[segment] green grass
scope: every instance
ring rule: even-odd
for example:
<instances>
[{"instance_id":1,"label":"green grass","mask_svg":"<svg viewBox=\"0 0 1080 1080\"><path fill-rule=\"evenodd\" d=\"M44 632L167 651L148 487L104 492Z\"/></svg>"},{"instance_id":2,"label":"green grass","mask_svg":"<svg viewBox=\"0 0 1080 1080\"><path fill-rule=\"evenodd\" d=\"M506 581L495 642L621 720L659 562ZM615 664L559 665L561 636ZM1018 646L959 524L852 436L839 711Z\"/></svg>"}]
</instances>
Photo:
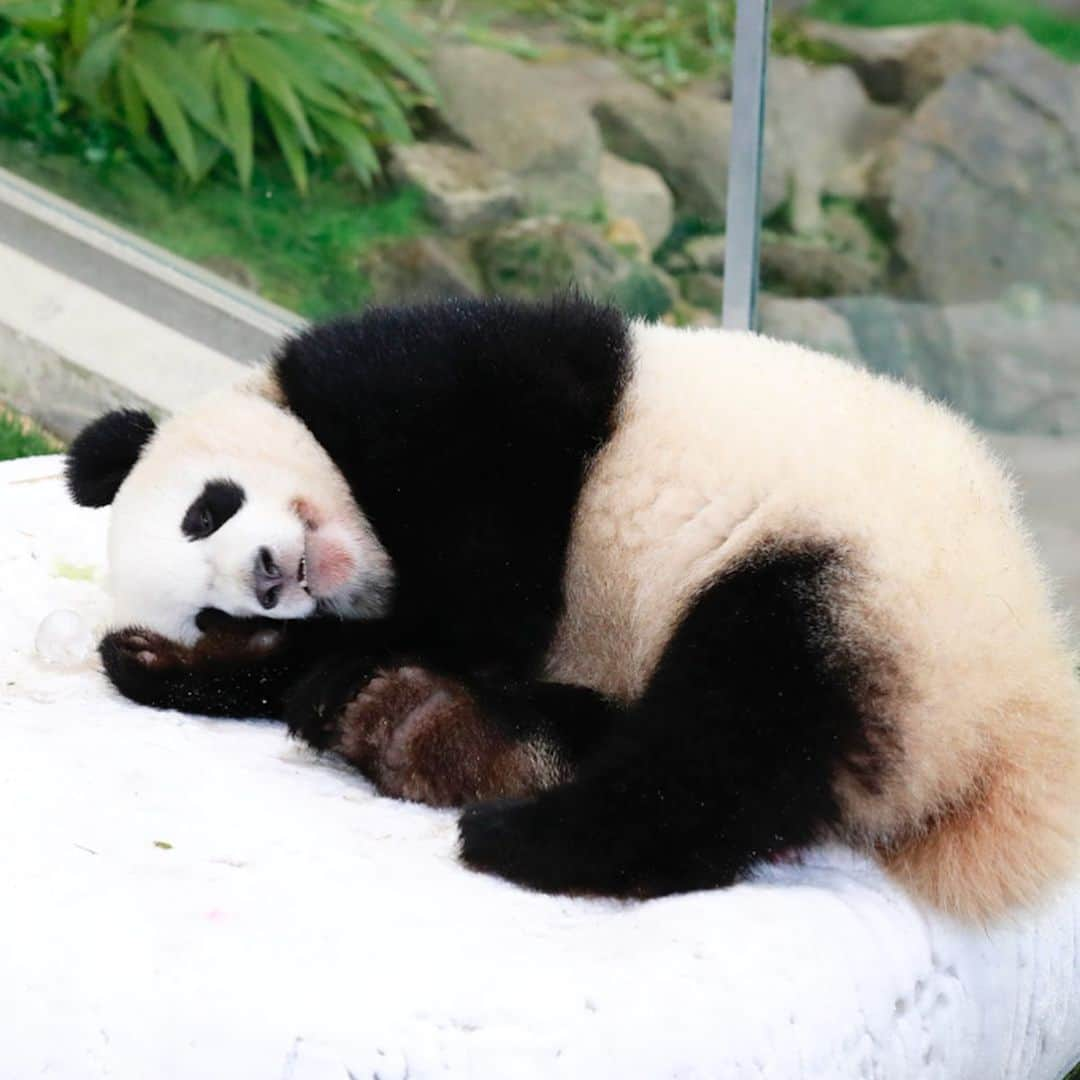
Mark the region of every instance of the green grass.
<instances>
[{"instance_id":1,"label":"green grass","mask_svg":"<svg viewBox=\"0 0 1080 1080\"><path fill-rule=\"evenodd\" d=\"M530 58L542 55L543 49L528 50L531 29L555 26L563 37L617 58L629 72L661 92L670 93L695 79L722 77L731 70L735 0L578 0L467 0L454 8L440 35L447 33L483 42L482 31L492 43ZM773 51L823 62L839 59L843 54L834 47L812 41L800 31L797 18L776 14L772 26ZM425 8L434 11L441 9L446 0L427 0Z\"/></svg>"},{"instance_id":2,"label":"green grass","mask_svg":"<svg viewBox=\"0 0 1080 1080\"><path fill-rule=\"evenodd\" d=\"M1080 62L1080 19L1057 13L1042 6L1034 0L816 0L809 10L810 16L867 27L953 20L973 22L997 29L1013 25L1022 27L1035 41L1067 60Z\"/></svg>"},{"instance_id":3,"label":"green grass","mask_svg":"<svg viewBox=\"0 0 1080 1080\"><path fill-rule=\"evenodd\" d=\"M212 177L195 190L167 190L129 159L114 154L104 163L96 164L72 153L40 152L31 143L0 139L0 164L182 256L221 272L280 304L313 319L357 308L368 296L369 286L358 266L363 252L383 239L415 235L426 228L419 192L384 188L368 191L350 178L313 174L308 198L298 195L283 169L276 174L257 170L250 193L241 192L229 179Z\"/></svg>"},{"instance_id":4,"label":"green grass","mask_svg":"<svg viewBox=\"0 0 1080 1080\"><path fill-rule=\"evenodd\" d=\"M58 441L42 432L27 419L0 405L0 460L4 460L55 453L63 448Z\"/></svg>"}]
</instances>

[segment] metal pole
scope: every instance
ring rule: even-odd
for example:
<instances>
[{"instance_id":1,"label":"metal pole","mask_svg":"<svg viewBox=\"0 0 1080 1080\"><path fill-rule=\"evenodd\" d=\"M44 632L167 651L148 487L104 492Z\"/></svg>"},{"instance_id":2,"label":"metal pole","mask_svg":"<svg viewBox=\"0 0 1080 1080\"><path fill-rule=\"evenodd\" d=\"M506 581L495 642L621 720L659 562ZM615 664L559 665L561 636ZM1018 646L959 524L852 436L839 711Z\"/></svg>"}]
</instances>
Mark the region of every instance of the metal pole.
<instances>
[{"instance_id":1,"label":"metal pole","mask_svg":"<svg viewBox=\"0 0 1080 1080\"><path fill-rule=\"evenodd\" d=\"M770 0L737 0L733 66L733 105L727 192L725 261L722 322L727 329L755 330L757 314L758 259L761 210L761 181L767 56L768 58Z\"/></svg>"}]
</instances>

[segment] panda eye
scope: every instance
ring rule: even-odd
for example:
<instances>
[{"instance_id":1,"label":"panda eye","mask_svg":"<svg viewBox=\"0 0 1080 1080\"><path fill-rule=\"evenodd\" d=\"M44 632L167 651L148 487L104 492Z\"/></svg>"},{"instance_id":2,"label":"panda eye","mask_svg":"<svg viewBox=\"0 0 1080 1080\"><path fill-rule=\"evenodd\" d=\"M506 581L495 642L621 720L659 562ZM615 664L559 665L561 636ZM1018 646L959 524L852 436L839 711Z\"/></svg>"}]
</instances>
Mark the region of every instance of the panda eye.
<instances>
[{"instance_id":1,"label":"panda eye","mask_svg":"<svg viewBox=\"0 0 1080 1080\"><path fill-rule=\"evenodd\" d=\"M226 480L214 480L208 482L201 493L188 508L181 523L181 531L189 541L202 540L213 534L238 512L245 500L244 490L234 482Z\"/></svg>"}]
</instances>

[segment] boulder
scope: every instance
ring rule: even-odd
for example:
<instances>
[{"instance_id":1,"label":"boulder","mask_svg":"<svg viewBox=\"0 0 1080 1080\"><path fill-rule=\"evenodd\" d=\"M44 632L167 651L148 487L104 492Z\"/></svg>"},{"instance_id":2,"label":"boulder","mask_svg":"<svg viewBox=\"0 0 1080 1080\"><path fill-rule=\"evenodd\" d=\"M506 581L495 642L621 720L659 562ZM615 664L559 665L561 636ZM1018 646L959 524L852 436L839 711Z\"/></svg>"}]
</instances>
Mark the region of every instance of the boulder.
<instances>
[{"instance_id":1,"label":"boulder","mask_svg":"<svg viewBox=\"0 0 1080 1080\"><path fill-rule=\"evenodd\" d=\"M658 268L647 262L629 256L606 241L597 228L584 223L548 217L522 220L500 228L477 242L477 258L489 290L495 294L525 298L543 296L572 287L617 304L630 314L656 319L671 309L679 295L675 283Z\"/></svg>"},{"instance_id":2,"label":"boulder","mask_svg":"<svg viewBox=\"0 0 1080 1080\"><path fill-rule=\"evenodd\" d=\"M953 75L970 67L1000 47L1003 40L1002 35L986 27L964 23L943 23L932 27L915 42L904 58L902 85L902 104L915 106Z\"/></svg>"},{"instance_id":3,"label":"boulder","mask_svg":"<svg viewBox=\"0 0 1080 1080\"><path fill-rule=\"evenodd\" d=\"M844 66L814 67L796 58L781 57L770 59L767 122L777 167L782 175L784 188L791 193L791 223L796 232L809 234L821 231L824 226L822 199L825 194L863 199L870 191L870 176L883 151L904 120L900 111L871 102L855 74Z\"/></svg>"},{"instance_id":4,"label":"boulder","mask_svg":"<svg viewBox=\"0 0 1080 1080\"><path fill-rule=\"evenodd\" d=\"M1049 303L1027 310L1008 299L1003 303L973 303L944 307L943 317L951 337L954 364L969 375L964 381L961 407L983 425L1000 431L1069 434L1080 433L1080 368L1074 351L1080 339L1080 303Z\"/></svg>"},{"instance_id":5,"label":"boulder","mask_svg":"<svg viewBox=\"0 0 1080 1080\"><path fill-rule=\"evenodd\" d=\"M1013 39L972 68L952 77L923 103L897 138L889 174L889 209L897 229L897 246L907 263L918 294L941 303L996 298L1015 283L1033 287L1048 299L1075 299L1080 293L1080 67L1066 65L1024 39Z\"/></svg>"},{"instance_id":6,"label":"boulder","mask_svg":"<svg viewBox=\"0 0 1080 1080\"><path fill-rule=\"evenodd\" d=\"M827 224L832 224L838 234L827 232L812 239L767 232L761 238L759 259L762 281L766 287L803 297L841 296L868 293L881 283L884 272L883 251L864 225L850 213L836 207L831 208ZM683 251L693 268L700 273L722 275L724 271L725 237L721 235L703 235L688 241Z\"/></svg>"},{"instance_id":7,"label":"boulder","mask_svg":"<svg viewBox=\"0 0 1080 1080\"><path fill-rule=\"evenodd\" d=\"M623 217L610 219L603 228L604 239L618 250L631 257L648 261L653 247L637 222L630 218Z\"/></svg>"},{"instance_id":8,"label":"boulder","mask_svg":"<svg viewBox=\"0 0 1080 1080\"><path fill-rule=\"evenodd\" d=\"M760 261L762 283L767 287L802 297L821 297L854 295L872 292L882 282L883 264L854 252L838 250L825 244L808 243L794 237L775 237L761 242Z\"/></svg>"},{"instance_id":9,"label":"boulder","mask_svg":"<svg viewBox=\"0 0 1080 1080\"><path fill-rule=\"evenodd\" d=\"M522 192L508 173L494 166L478 153L461 147L442 143L417 143L394 146L391 152L391 172L398 181L416 186L423 194L428 212L447 233L458 234L513 219L522 210Z\"/></svg>"},{"instance_id":10,"label":"boulder","mask_svg":"<svg viewBox=\"0 0 1080 1080\"><path fill-rule=\"evenodd\" d=\"M847 322L865 364L920 386L932 396L948 402L982 426L995 430L1047 434L1074 434L1080 432L1080 367L1076 364L1068 343L1080 340L1080 305L1073 303L1016 303L1016 293L1003 302L979 302L944 306L900 301L882 297L843 298L827 305Z\"/></svg>"},{"instance_id":11,"label":"boulder","mask_svg":"<svg viewBox=\"0 0 1080 1080\"><path fill-rule=\"evenodd\" d=\"M686 243L683 250L692 267L699 270L723 275L725 265L726 237L721 234L708 234L695 237Z\"/></svg>"},{"instance_id":12,"label":"boulder","mask_svg":"<svg viewBox=\"0 0 1080 1080\"><path fill-rule=\"evenodd\" d=\"M658 172L648 166L632 163L606 152L602 155L600 167L600 188L608 214L613 218L625 218L637 222L651 250L655 250L666 237L672 226L674 202L671 192Z\"/></svg>"},{"instance_id":13,"label":"boulder","mask_svg":"<svg viewBox=\"0 0 1080 1080\"><path fill-rule=\"evenodd\" d=\"M671 102L641 85L623 85L599 97L594 110L607 148L619 157L655 168L669 184L682 211L718 223L725 219L728 159L732 104L699 92L685 93ZM772 151L771 136L767 135L767 149L762 180L764 212L768 213L780 206L786 198L784 173Z\"/></svg>"},{"instance_id":14,"label":"boulder","mask_svg":"<svg viewBox=\"0 0 1080 1080\"><path fill-rule=\"evenodd\" d=\"M483 293L483 282L470 260L464 242L425 236L398 242L381 245L366 254L361 262L361 270L369 280L374 303L408 303L446 297L477 296Z\"/></svg>"},{"instance_id":15,"label":"boulder","mask_svg":"<svg viewBox=\"0 0 1080 1080\"><path fill-rule=\"evenodd\" d=\"M824 22L807 21L803 25L803 31L810 39L836 47L858 76L872 99L881 103L913 106L950 76L970 66L1001 44L1001 35L985 27L959 22L873 28L854 27Z\"/></svg>"},{"instance_id":16,"label":"boulder","mask_svg":"<svg viewBox=\"0 0 1080 1080\"><path fill-rule=\"evenodd\" d=\"M759 300L759 328L761 333L779 340L795 342L826 353L851 359L859 359L858 347L847 319L821 300L788 298L762 293Z\"/></svg>"},{"instance_id":17,"label":"boulder","mask_svg":"<svg viewBox=\"0 0 1080 1080\"><path fill-rule=\"evenodd\" d=\"M718 313L722 309L724 280L722 275L706 272L695 272L682 276L679 281L684 299L693 306Z\"/></svg>"},{"instance_id":18,"label":"boulder","mask_svg":"<svg viewBox=\"0 0 1080 1080\"><path fill-rule=\"evenodd\" d=\"M547 82L544 66L527 63L503 52L470 45L443 45L434 51L432 70L440 91L442 117L453 132L493 163L516 176L532 211L580 213L594 211L600 199L599 172L602 146L597 126L586 108L567 93L560 93Z\"/></svg>"}]
</instances>

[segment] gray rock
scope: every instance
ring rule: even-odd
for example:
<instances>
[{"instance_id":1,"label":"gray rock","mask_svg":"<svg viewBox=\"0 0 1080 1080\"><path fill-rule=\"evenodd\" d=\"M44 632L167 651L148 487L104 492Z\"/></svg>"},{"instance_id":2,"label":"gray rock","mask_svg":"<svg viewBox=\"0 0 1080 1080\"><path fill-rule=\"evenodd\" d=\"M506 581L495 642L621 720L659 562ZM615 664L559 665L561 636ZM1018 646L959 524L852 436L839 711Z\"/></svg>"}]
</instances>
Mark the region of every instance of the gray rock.
<instances>
[{"instance_id":1,"label":"gray rock","mask_svg":"<svg viewBox=\"0 0 1080 1080\"><path fill-rule=\"evenodd\" d=\"M687 93L670 102L643 86L631 84L601 95L594 110L607 148L622 158L649 166L659 171L672 189L682 210L715 222L723 221L726 205L728 155L731 127L731 103L698 93ZM768 133L763 179L763 203L766 214L781 205L786 197L784 175L773 152L771 137Z\"/></svg>"},{"instance_id":2,"label":"gray rock","mask_svg":"<svg viewBox=\"0 0 1080 1080\"><path fill-rule=\"evenodd\" d=\"M471 262L464 242L424 236L393 244L381 245L366 255L361 262L361 270L369 279L375 303L408 303L446 297L478 296L483 292L482 280Z\"/></svg>"},{"instance_id":3,"label":"gray rock","mask_svg":"<svg viewBox=\"0 0 1080 1080\"><path fill-rule=\"evenodd\" d=\"M609 216L616 218L629 218L639 225L651 250L655 249L666 237L673 224L674 202L671 192L658 172L650 167L629 162L607 152L602 155L600 169L600 187Z\"/></svg>"},{"instance_id":4,"label":"gray rock","mask_svg":"<svg viewBox=\"0 0 1080 1080\"><path fill-rule=\"evenodd\" d=\"M882 282L883 265L854 252L840 251L826 245L806 243L795 238L777 237L762 242L760 252L761 278L765 286L798 296L812 298L870 293Z\"/></svg>"},{"instance_id":5,"label":"gray rock","mask_svg":"<svg viewBox=\"0 0 1080 1080\"><path fill-rule=\"evenodd\" d=\"M910 107L916 105L953 75L970 67L1000 47L1003 40L1000 34L986 27L964 23L944 23L932 27L928 32L918 39L904 57L902 81L902 102Z\"/></svg>"},{"instance_id":6,"label":"gray rock","mask_svg":"<svg viewBox=\"0 0 1080 1080\"><path fill-rule=\"evenodd\" d=\"M1080 432L1080 368L1075 351L1080 338L1080 305L1073 303L1050 303L1033 311L1018 310L1010 304L981 303L947 306L942 313L951 338L954 364L969 375L964 381L962 407L983 425L1000 431L1060 434Z\"/></svg>"},{"instance_id":7,"label":"gray rock","mask_svg":"<svg viewBox=\"0 0 1080 1080\"><path fill-rule=\"evenodd\" d=\"M955 76L923 103L897 139L889 175L890 211L898 229L898 248L908 263L919 294L940 302L998 298L1014 282L1032 286L1049 299L1075 299L1080 293L1080 67L1066 65L1025 40L1013 40L975 66Z\"/></svg>"},{"instance_id":8,"label":"gray rock","mask_svg":"<svg viewBox=\"0 0 1080 1080\"><path fill-rule=\"evenodd\" d=\"M759 327L761 333L779 340L795 342L826 353L852 359L859 359L858 346L847 319L820 300L784 298L762 293L759 303Z\"/></svg>"},{"instance_id":9,"label":"gray rock","mask_svg":"<svg viewBox=\"0 0 1080 1080\"><path fill-rule=\"evenodd\" d=\"M683 298L690 304L711 311L720 312L723 301L724 278L720 275L707 272L696 272L682 276L680 280Z\"/></svg>"},{"instance_id":10,"label":"gray rock","mask_svg":"<svg viewBox=\"0 0 1080 1080\"><path fill-rule=\"evenodd\" d=\"M656 266L625 255L605 240L596 228L583 223L550 218L523 220L500 228L477 243L477 257L489 290L495 294L525 298L543 296L574 286L589 294L614 302L629 314L656 318L672 309L678 294L674 282Z\"/></svg>"},{"instance_id":11,"label":"gray rock","mask_svg":"<svg viewBox=\"0 0 1080 1080\"><path fill-rule=\"evenodd\" d=\"M396 145L391 152L391 172L399 181L414 185L422 191L428 212L448 232L456 234L513 219L521 211L523 203L521 191L509 174L497 168L476 152L448 144L434 143L417 143L410 145Z\"/></svg>"},{"instance_id":12,"label":"gray rock","mask_svg":"<svg viewBox=\"0 0 1080 1080\"><path fill-rule=\"evenodd\" d=\"M760 248L760 265L762 277L767 286L800 296L813 297L860 294L872 291L880 282L883 275L883 262L868 230L855 234L861 223L852 223L843 218L844 224L852 231L843 243L827 233L812 241L768 232L762 238ZM726 242L723 235L704 235L686 242L684 253L696 270L715 274L723 274Z\"/></svg>"},{"instance_id":13,"label":"gray rock","mask_svg":"<svg viewBox=\"0 0 1080 1080\"><path fill-rule=\"evenodd\" d=\"M709 234L695 237L685 244L683 251L693 267L697 269L722 275L724 271L726 246L726 236L717 234Z\"/></svg>"},{"instance_id":14,"label":"gray rock","mask_svg":"<svg viewBox=\"0 0 1080 1080\"><path fill-rule=\"evenodd\" d=\"M846 61L857 74L873 100L890 104L914 105L951 75L973 64L1000 44L1000 35L985 27L957 22L874 28L863 28L823 22L808 21L803 24L803 32L813 40L834 46L846 55Z\"/></svg>"},{"instance_id":15,"label":"gray rock","mask_svg":"<svg viewBox=\"0 0 1080 1080\"><path fill-rule=\"evenodd\" d=\"M520 180L530 207L535 211L580 212L594 210L599 202L600 134L586 108L569 94L561 94L548 84L544 67L527 63L502 52L469 45L444 45L434 51L431 69L440 89L443 118L456 135Z\"/></svg>"},{"instance_id":16,"label":"gray rock","mask_svg":"<svg viewBox=\"0 0 1080 1080\"><path fill-rule=\"evenodd\" d=\"M780 57L770 61L767 117L777 167L781 171L784 188L791 193L791 222L796 232L809 234L821 231L824 226L822 198L825 194L863 199L870 190L870 176L885 148L904 120L900 111L872 103L855 75L843 66L817 68L795 58Z\"/></svg>"},{"instance_id":17,"label":"gray rock","mask_svg":"<svg viewBox=\"0 0 1080 1080\"><path fill-rule=\"evenodd\" d=\"M1065 434L1080 432L1080 371L1069 344L1080 339L1080 304L1052 303L1031 311L1010 303L972 303L940 307L876 297L831 300L829 307L847 321L866 365L918 385L934 397L946 401L984 427L1001 431Z\"/></svg>"}]
</instances>

